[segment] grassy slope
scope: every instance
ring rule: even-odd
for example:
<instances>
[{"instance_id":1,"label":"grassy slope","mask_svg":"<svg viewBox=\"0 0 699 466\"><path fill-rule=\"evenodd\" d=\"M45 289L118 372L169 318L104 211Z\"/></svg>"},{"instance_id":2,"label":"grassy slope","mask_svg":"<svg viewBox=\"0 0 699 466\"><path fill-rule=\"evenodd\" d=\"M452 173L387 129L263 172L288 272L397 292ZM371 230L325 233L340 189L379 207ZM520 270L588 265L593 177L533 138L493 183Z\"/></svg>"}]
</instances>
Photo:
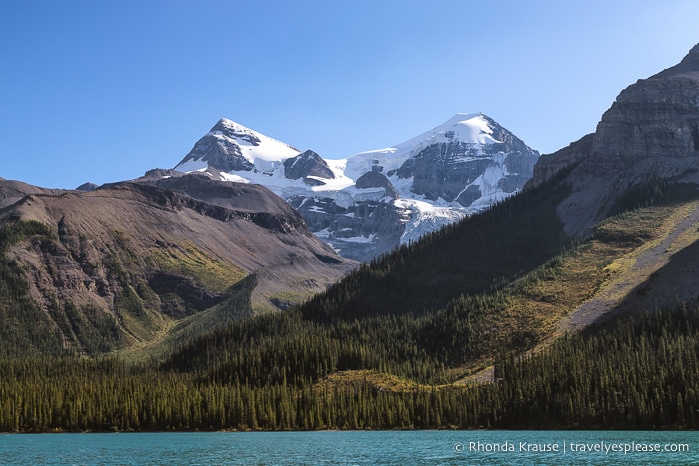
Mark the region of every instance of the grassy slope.
<instances>
[{"instance_id":1,"label":"grassy slope","mask_svg":"<svg viewBox=\"0 0 699 466\"><path fill-rule=\"evenodd\" d=\"M143 345L124 350L119 353L127 360L135 362L145 362L153 359L158 360L165 358L172 350L182 344L182 342L218 328L224 327L234 321L254 315L251 300L252 291L257 284L256 276L251 274L229 287L226 291L227 298L222 302L202 312L188 316L174 322L156 338Z\"/></svg>"},{"instance_id":2,"label":"grassy slope","mask_svg":"<svg viewBox=\"0 0 699 466\"><path fill-rule=\"evenodd\" d=\"M150 346L151 342L169 341L171 331L181 335L181 328L192 320L189 315L208 310L198 327L201 333L227 323L230 312L221 311L221 304L231 307L229 289L254 272L259 283L251 297L254 311L265 312L298 303L320 290L351 268L352 263L327 257L328 247L308 232L297 214L280 199L264 189L242 188L246 195L235 201L257 205L263 212L229 210L156 188L124 183L87 193L67 192L27 196L0 211L0 322L8 338L0 338L0 354L20 357L31 354L69 354L94 356L120 350ZM29 231L20 236L5 237L29 221L41 224L47 233ZM248 309L243 306L235 314L246 315Z\"/></svg>"},{"instance_id":3,"label":"grassy slope","mask_svg":"<svg viewBox=\"0 0 699 466\"><path fill-rule=\"evenodd\" d=\"M493 355L499 350L510 349L526 350L530 353L540 352L567 332L581 330L601 318L607 318L628 312L638 313L652 310L659 305L696 298L696 287L678 288L679 278L687 274L686 268L672 267L672 256L691 250L699 262L699 251L692 251L699 242L699 229L696 222L699 212L699 191L691 187L676 186L663 203L620 214L598 225L592 238L553 259L534 271L515 281L504 289L507 297L505 306L490 314L488 355L464 362L462 367L447 368L452 378L467 377L457 381L461 383L479 380L492 380ZM397 383L392 376L375 373L368 379L378 387L388 390L401 390L419 385L407 380ZM346 383L367 379L367 371L349 371L329 378L323 383ZM666 301L660 301L657 294L648 293L648 281L657 280L661 274L664 281L654 287L663 291ZM596 303L601 298L605 305L594 313L584 304ZM643 267L637 266L650 252L658 256L656 260L642 262ZM660 245L664 253L663 257L655 251ZM574 318L577 325L570 324Z\"/></svg>"}]
</instances>

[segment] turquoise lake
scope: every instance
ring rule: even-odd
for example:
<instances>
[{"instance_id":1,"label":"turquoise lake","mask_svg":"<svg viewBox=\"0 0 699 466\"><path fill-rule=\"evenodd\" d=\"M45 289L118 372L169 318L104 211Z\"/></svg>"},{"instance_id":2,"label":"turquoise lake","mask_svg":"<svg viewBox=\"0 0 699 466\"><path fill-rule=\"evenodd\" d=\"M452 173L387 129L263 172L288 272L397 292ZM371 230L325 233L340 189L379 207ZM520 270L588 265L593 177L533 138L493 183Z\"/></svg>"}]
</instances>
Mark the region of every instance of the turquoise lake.
<instances>
[{"instance_id":1,"label":"turquoise lake","mask_svg":"<svg viewBox=\"0 0 699 466\"><path fill-rule=\"evenodd\" d=\"M638 465L699 465L699 432L591 431L367 431L318 432L119 433L93 434L14 434L0 435L0 465L339 465L601 465L633 464Z\"/></svg>"}]
</instances>

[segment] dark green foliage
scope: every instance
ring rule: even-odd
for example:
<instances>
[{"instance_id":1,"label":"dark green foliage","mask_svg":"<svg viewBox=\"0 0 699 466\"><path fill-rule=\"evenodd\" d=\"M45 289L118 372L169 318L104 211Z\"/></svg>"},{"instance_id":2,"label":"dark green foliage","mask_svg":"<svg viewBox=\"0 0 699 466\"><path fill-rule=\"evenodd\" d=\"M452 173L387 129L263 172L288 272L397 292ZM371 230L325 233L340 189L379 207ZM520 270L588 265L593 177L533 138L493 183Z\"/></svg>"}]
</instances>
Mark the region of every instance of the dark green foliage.
<instances>
[{"instance_id":1,"label":"dark green foliage","mask_svg":"<svg viewBox=\"0 0 699 466\"><path fill-rule=\"evenodd\" d=\"M28 297L29 285L24 277L25 272L17 261L7 258L7 252L11 246L34 237L36 241L44 241L54 236L50 229L44 224L34 221L23 221L10 224L0 228L0 356L7 356L50 354L57 355L64 352L57 329L51 325L46 315L37 304Z\"/></svg>"},{"instance_id":2,"label":"dark green foliage","mask_svg":"<svg viewBox=\"0 0 699 466\"><path fill-rule=\"evenodd\" d=\"M52 238L54 235L49 227L37 221L19 221L0 228L0 253L4 253L13 245L32 236L42 236L48 238Z\"/></svg>"},{"instance_id":3,"label":"dark green foliage","mask_svg":"<svg viewBox=\"0 0 699 466\"><path fill-rule=\"evenodd\" d=\"M567 191L555 181L373 261L298 309L240 320L248 311L255 275L227 290L226 299L205 313L203 320L183 320L178 346L161 361L132 366L114 358L92 359L37 357L0 359L0 431L91 430L467 428L696 428L699 421L699 305L692 303L641 317L637 316L576 336L565 337L547 350L526 359L513 356L533 347L539 335L531 327L497 331L517 294L541 281L554 279L564 259L566 243L554 207ZM93 313L66 305L58 326L83 344L82 352L92 354L109 349L88 344L89 340L113 341L117 327ZM128 278L115 260L109 271L125 286L117 301L122 316L140 317L151 294L148 285L129 285ZM465 374L463 367L498 353L495 384L445 385ZM667 185L659 196L654 188L629 197L637 204L670 199L683 189ZM367 373L400 380L403 386L394 390L371 379ZM204 332L205 325L228 322L213 332ZM609 240L637 242L645 238L614 238ZM608 227L599 234L624 234ZM10 280L21 275L8 266ZM347 379L339 380L339 372L346 371Z\"/></svg>"},{"instance_id":4,"label":"dark green foliage","mask_svg":"<svg viewBox=\"0 0 699 466\"><path fill-rule=\"evenodd\" d=\"M493 344L483 330L487 315L496 314L507 298L499 292L489 296L459 297L442 310L430 315L385 315L325 324L304 319L300 311L289 311L236 322L211 334L192 339L172 355L163 368L190 372L197 371L204 380L229 383L237 380L258 387L279 383L283 380L298 385L314 383L333 372L345 370L372 369L427 384L447 382L449 378L443 372L443 368L459 366L469 359L483 356L493 349Z\"/></svg>"},{"instance_id":5,"label":"dark green foliage","mask_svg":"<svg viewBox=\"0 0 699 466\"><path fill-rule=\"evenodd\" d=\"M238 380L259 387L286 381L298 385L313 383L338 370L371 369L426 384L449 382L459 374L446 375L444 368L455 368L491 354L503 343L489 333L510 298L498 289L513 278L535 269L563 250L565 242L555 210L556 199L565 195L568 189L553 182L503 202L498 207L440 231L366 265L295 311L234 323L211 334L192 339L170 357L165 367L185 371L208 367L200 376L207 380L228 383ZM526 350L536 343L536 337L523 329L506 343L513 350Z\"/></svg>"},{"instance_id":6,"label":"dark green foliage","mask_svg":"<svg viewBox=\"0 0 699 466\"><path fill-rule=\"evenodd\" d=\"M65 314L69 320L77 341L85 352L90 355L96 355L106 353L115 349L121 337L117 321L114 316L99 309L93 306L87 306L79 310L72 302L67 301L64 308Z\"/></svg>"},{"instance_id":7,"label":"dark green foliage","mask_svg":"<svg viewBox=\"0 0 699 466\"><path fill-rule=\"evenodd\" d=\"M568 194L568 187L556 184L558 178L537 188L508 199L487 211L446 227L363 265L325 293L318 296L301 308L305 318L326 321L366 317L387 314L420 313L445 307L452 300L464 294L478 294L499 288L508 282L535 269L552 257L560 253L568 243L555 210L556 205Z\"/></svg>"},{"instance_id":8,"label":"dark green foliage","mask_svg":"<svg viewBox=\"0 0 699 466\"><path fill-rule=\"evenodd\" d=\"M497 386L505 403L503 414L496 425L509 427L528 428L543 426L547 428L567 427L633 429L678 428L698 428L699 421L699 306L694 303L678 305L674 308L636 316L631 316L600 329L591 329L584 335L571 336L558 341L553 348L534 357L519 360L512 356L501 359L499 372L503 379Z\"/></svg>"},{"instance_id":9,"label":"dark green foliage","mask_svg":"<svg viewBox=\"0 0 699 466\"><path fill-rule=\"evenodd\" d=\"M258 283L257 275L253 273L227 289L225 293L225 299L217 305L193 316L187 317L178 323L173 340L180 342L185 341L191 341L198 336L209 333L215 328L225 328L231 324L253 316L254 314L251 301L251 296ZM172 350L173 343L168 341L168 349Z\"/></svg>"},{"instance_id":10,"label":"dark green foliage","mask_svg":"<svg viewBox=\"0 0 699 466\"><path fill-rule=\"evenodd\" d=\"M400 391L387 390L359 377L351 383L333 385L315 384L305 375L323 371L323 362L318 359L323 338L309 334L290 339L276 349L252 354L244 363L255 366L247 368L232 363L238 356L230 354L227 365L240 373L226 374L223 366L203 359L196 362L203 369L184 372L129 365L113 358L99 359L55 358L0 361L0 431L42 431L56 429L72 431L140 430L297 429L477 428L601 428L610 429L699 428L699 306L691 304L639 316L631 316L606 327L561 340L548 350L527 359L504 355L498 359L498 383L464 386L416 386ZM292 323L260 318L259 326L281 332L280 326L287 325L286 331L297 330ZM296 362L284 352L291 350L295 355L297 344L309 350L308 358ZM265 339L241 327L241 340ZM351 351L344 351L349 366L353 364ZM266 374L270 368L277 368L275 374ZM358 359L369 355L355 354ZM332 351L343 351L338 345Z\"/></svg>"},{"instance_id":11,"label":"dark green foliage","mask_svg":"<svg viewBox=\"0 0 699 466\"><path fill-rule=\"evenodd\" d=\"M143 301L128 283L125 284L121 294L115 300L115 305L118 310L122 312L126 312L140 319L145 319L147 316L143 305Z\"/></svg>"},{"instance_id":12,"label":"dark green foliage","mask_svg":"<svg viewBox=\"0 0 699 466\"><path fill-rule=\"evenodd\" d=\"M681 183L672 180L653 175L642 182L628 187L626 189L609 211L608 216L613 216L626 211L631 211L643 207L659 204L665 201L676 201L686 199L691 199L696 197L696 188L695 184Z\"/></svg>"}]
</instances>

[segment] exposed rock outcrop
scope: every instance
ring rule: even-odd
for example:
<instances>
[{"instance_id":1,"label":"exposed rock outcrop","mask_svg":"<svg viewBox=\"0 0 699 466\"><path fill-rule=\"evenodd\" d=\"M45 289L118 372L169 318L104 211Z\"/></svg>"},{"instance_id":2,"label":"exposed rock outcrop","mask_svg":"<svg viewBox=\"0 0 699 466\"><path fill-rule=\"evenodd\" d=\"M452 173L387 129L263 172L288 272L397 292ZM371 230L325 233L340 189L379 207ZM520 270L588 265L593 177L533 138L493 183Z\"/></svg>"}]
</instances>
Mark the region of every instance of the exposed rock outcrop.
<instances>
[{"instance_id":1,"label":"exposed rock outcrop","mask_svg":"<svg viewBox=\"0 0 699 466\"><path fill-rule=\"evenodd\" d=\"M533 168L539 157L539 153L529 148L526 144L489 117L480 115L487 124L490 131L486 143L458 139L452 130L444 133L445 140L430 144L404 163L397 171L398 178L413 178L412 192L423 195L428 199L435 201L441 198L448 202L456 202L465 207L471 206L476 200L493 192L513 193L522 187L532 177Z\"/></svg>"},{"instance_id":2,"label":"exposed rock outcrop","mask_svg":"<svg viewBox=\"0 0 699 466\"><path fill-rule=\"evenodd\" d=\"M20 181L12 180L0 179L0 208L13 204L30 194L60 194L64 190L51 189L43 188L31 185Z\"/></svg>"},{"instance_id":3,"label":"exposed rock outcrop","mask_svg":"<svg viewBox=\"0 0 699 466\"><path fill-rule=\"evenodd\" d=\"M394 199L400 198L398 194L390 180L383 174L377 170L372 170L360 176L356 181L355 184L358 189L381 188L385 189L385 195Z\"/></svg>"},{"instance_id":4,"label":"exposed rock outcrop","mask_svg":"<svg viewBox=\"0 0 699 466\"><path fill-rule=\"evenodd\" d=\"M630 86L621 92L612 106L603 116L591 141L588 136L542 161L542 166L535 169L538 179L547 177L560 166L579 161L579 165L566 177L572 188L571 195L559 205L558 212L565 225L565 231L572 236L585 236L592 226L608 214L622 194L630 187L649 179L677 179L699 170L699 45L696 45L680 64ZM563 156L560 161L552 160L558 156Z\"/></svg>"},{"instance_id":5,"label":"exposed rock outcrop","mask_svg":"<svg viewBox=\"0 0 699 466\"><path fill-rule=\"evenodd\" d=\"M572 143L568 146L551 154L542 154L533 169L533 177L525 184L524 189L533 188L547 181L564 169L579 163L583 160L591 155L595 134L591 133Z\"/></svg>"},{"instance_id":6,"label":"exposed rock outcrop","mask_svg":"<svg viewBox=\"0 0 699 466\"><path fill-rule=\"evenodd\" d=\"M285 160L283 164L286 178L294 180L303 178L306 182L311 176L320 178L331 179L335 178L334 174L325 161L316 153L310 150L308 150L295 157ZM312 182L306 184L312 184Z\"/></svg>"},{"instance_id":7,"label":"exposed rock outcrop","mask_svg":"<svg viewBox=\"0 0 699 466\"><path fill-rule=\"evenodd\" d=\"M210 166L222 171L249 171L254 168L253 164L244 157L240 149L239 145L233 142L239 138L254 146L259 144L259 139L253 135L226 124L226 120L221 119L212 129L209 133L199 139L192 149L183 160L181 164L194 161L205 162Z\"/></svg>"},{"instance_id":8,"label":"exposed rock outcrop","mask_svg":"<svg viewBox=\"0 0 699 466\"><path fill-rule=\"evenodd\" d=\"M366 261L388 250L490 206L521 190L531 174L539 154L483 113L456 114L443 124L393 147L359 153L344 159L326 160L310 149L302 153L288 145L226 119L219 121L174 169L181 172L201 172L211 179L264 185L297 208L314 233L348 258ZM161 175L175 178L180 175L172 172ZM145 178L152 180L156 173L150 173Z\"/></svg>"},{"instance_id":9,"label":"exposed rock outcrop","mask_svg":"<svg viewBox=\"0 0 699 466\"><path fill-rule=\"evenodd\" d=\"M76 190L81 191L91 191L97 189L99 186L96 184L90 182L86 182L77 187Z\"/></svg>"},{"instance_id":10,"label":"exposed rock outcrop","mask_svg":"<svg viewBox=\"0 0 699 466\"><path fill-rule=\"evenodd\" d=\"M356 260L363 260L388 251L392 249L399 243L409 216L405 209L401 208L390 202L370 201L355 202L345 207L338 205L334 199L317 197L311 198L300 196L289 200L290 204L303 216L311 230L322 239L329 243L341 256Z\"/></svg>"}]
</instances>

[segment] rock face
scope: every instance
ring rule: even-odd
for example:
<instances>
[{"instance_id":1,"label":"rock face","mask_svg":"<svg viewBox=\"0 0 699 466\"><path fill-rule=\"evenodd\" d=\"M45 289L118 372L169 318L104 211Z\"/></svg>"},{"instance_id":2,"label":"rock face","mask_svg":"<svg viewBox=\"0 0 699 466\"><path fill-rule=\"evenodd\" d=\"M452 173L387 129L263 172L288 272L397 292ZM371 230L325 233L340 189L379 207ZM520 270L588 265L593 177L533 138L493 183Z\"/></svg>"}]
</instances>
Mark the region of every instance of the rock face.
<instances>
[{"instance_id":1,"label":"rock face","mask_svg":"<svg viewBox=\"0 0 699 466\"><path fill-rule=\"evenodd\" d=\"M310 150L308 150L295 157L288 159L283 162L284 166L284 171L285 177L291 180L303 179L306 184L315 185L323 184L325 183L317 178L331 179L335 178L334 174L325 161L316 153Z\"/></svg>"},{"instance_id":2,"label":"rock face","mask_svg":"<svg viewBox=\"0 0 699 466\"><path fill-rule=\"evenodd\" d=\"M489 206L520 190L530 178L539 154L484 114L457 114L445 123L395 147L365 152L340 160L325 160L313 151L300 152L287 145L228 120L220 120L174 169L181 172L205 171L210 177L223 180L262 184L290 203L304 218L313 232L345 257L366 261L397 246Z\"/></svg>"},{"instance_id":3,"label":"rock face","mask_svg":"<svg viewBox=\"0 0 699 466\"><path fill-rule=\"evenodd\" d=\"M699 171L699 44L689 52L681 63L647 79L640 80L622 91L609 110L604 113L593 136L587 136L556 153L542 158L541 166L535 168L535 184L568 163L580 163L565 179L572 187L571 195L557 208L568 234L579 237L587 234L592 226L607 215L625 190L648 179L678 179Z\"/></svg>"},{"instance_id":4,"label":"rock face","mask_svg":"<svg viewBox=\"0 0 699 466\"><path fill-rule=\"evenodd\" d=\"M561 171L566 168L579 163L591 154L595 135L593 133L585 136L566 147L551 154L544 154L540 157L533 170L533 177L525 184L524 189L533 188L552 178Z\"/></svg>"},{"instance_id":5,"label":"rock face","mask_svg":"<svg viewBox=\"0 0 699 466\"><path fill-rule=\"evenodd\" d=\"M97 189L99 186L95 184L90 182L87 182L82 184L76 188L74 189L81 191L91 191Z\"/></svg>"},{"instance_id":6,"label":"rock face","mask_svg":"<svg viewBox=\"0 0 699 466\"><path fill-rule=\"evenodd\" d=\"M458 138L454 130L444 132L445 141L438 141L424 148L412 158L406 161L397 172L399 178L413 178L412 192L424 195L427 199L435 201L441 198L448 202L455 202L465 207L470 206L489 191L500 191L504 193L512 193L521 188L531 178L533 167L539 156L511 133L503 128L484 114L482 118L489 129L490 144Z\"/></svg>"},{"instance_id":7,"label":"rock face","mask_svg":"<svg viewBox=\"0 0 699 466\"><path fill-rule=\"evenodd\" d=\"M218 169L225 171L249 171L253 169L253 165L243 157L242 152L237 144L231 144L230 139L235 139L239 138L251 145L255 146L259 144L259 140L253 135L238 131L234 128L228 127L222 119L212 128L211 132L200 139L184 161L202 161Z\"/></svg>"},{"instance_id":8,"label":"rock face","mask_svg":"<svg viewBox=\"0 0 699 466\"><path fill-rule=\"evenodd\" d=\"M278 160L296 156L299 151L289 146L267 137L227 119L220 119L211 130L196 143L192 149L178 165L180 171L190 171L202 168L212 167L222 172L247 172L262 168L255 165L255 161L261 154L263 160Z\"/></svg>"},{"instance_id":9,"label":"rock face","mask_svg":"<svg viewBox=\"0 0 699 466\"><path fill-rule=\"evenodd\" d=\"M384 175L377 170L372 170L362 175L357 179L355 184L358 189L381 188L385 189L385 195L394 199L400 198L391 181Z\"/></svg>"},{"instance_id":10,"label":"rock face","mask_svg":"<svg viewBox=\"0 0 699 466\"><path fill-rule=\"evenodd\" d=\"M193 173L185 175L175 176L153 180L135 180L142 183L185 194L195 199L203 201L208 204L234 210L238 212L244 212L245 219L267 230L287 234L299 234L303 236L312 237L302 217L289 204L261 185L233 183L210 179L206 174ZM210 215L217 216L213 211Z\"/></svg>"},{"instance_id":11,"label":"rock face","mask_svg":"<svg viewBox=\"0 0 699 466\"><path fill-rule=\"evenodd\" d=\"M64 190L48 189L35 186L19 181L11 180L7 180L0 178L0 208L13 204L28 195L33 194L60 194Z\"/></svg>"},{"instance_id":12,"label":"rock face","mask_svg":"<svg viewBox=\"0 0 699 466\"><path fill-rule=\"evenodd\" d=\"M385 188L379 188L378 200L367 199L353 202L345 206L340 205L332 198L298 196L289 199L290 204L297 209L317 236L328 243L342 256L364 261L393 249L400 243L411 215L410 210L393 202L393 198L384 199Z\"/></svg>"}]
</instances>

